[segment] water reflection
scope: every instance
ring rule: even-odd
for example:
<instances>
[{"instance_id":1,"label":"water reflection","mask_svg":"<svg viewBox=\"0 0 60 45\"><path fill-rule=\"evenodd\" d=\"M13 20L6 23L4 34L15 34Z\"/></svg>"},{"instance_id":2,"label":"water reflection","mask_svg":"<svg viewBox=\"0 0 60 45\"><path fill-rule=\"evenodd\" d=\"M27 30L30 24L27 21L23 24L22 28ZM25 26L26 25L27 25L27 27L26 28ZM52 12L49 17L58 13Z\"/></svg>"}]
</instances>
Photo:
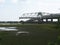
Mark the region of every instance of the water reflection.
<instances>
[{"instance_id":1,"label":"water reflection","mask_svg":"<svg viewBox=\"0 0 60 45\"><path fill-rule=\"evenodd\" d=\"M19 28L15 27L0 27L0 31L11 31L17 36L18 35L26 35L30 33L27 31L20 30ZM14 33L14 32L15 32L16 33Z\"/></svg>"},{"instance_id":2,"label":"water reflection","mask_svg":"<svg viewBox=\"0 0 60 45\"><path fill-rule=\"evenodd\" d=\"M16 27L5 27L11 29L16 29Z\"/></svg>"},{"instance_id":3,"label":"water reflection","mask_svg":"<svg viewBox=\"0 0 60 45\"><path fill-rule=\"evenodd\" d=\"M17 27L0 27L0 31L19 31L15 28Z\"/></svg>"},{"instance_id":4,"label":"water reflection","mask_svg":"<svg viewBox=\"0 0 60 45\"><path fill-rule=\"evenodd\" d=\"M16 36L21 35L28 35L30 33L26 31L18 31L16 34Z\"/></svg>"}]
</instances>

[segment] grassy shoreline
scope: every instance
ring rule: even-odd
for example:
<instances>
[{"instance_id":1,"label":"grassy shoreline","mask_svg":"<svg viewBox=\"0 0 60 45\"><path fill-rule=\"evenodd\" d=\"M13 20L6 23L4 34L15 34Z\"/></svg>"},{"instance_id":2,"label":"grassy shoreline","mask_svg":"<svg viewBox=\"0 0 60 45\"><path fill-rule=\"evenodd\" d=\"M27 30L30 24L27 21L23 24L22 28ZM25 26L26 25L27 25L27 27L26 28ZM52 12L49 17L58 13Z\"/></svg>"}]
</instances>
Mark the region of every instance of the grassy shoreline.
<instances>
[{"instance_id":1,"label":"grassy shoreline","mask_svg":"<svg viewBox=\"0 0 60 45\"><path fill-rule=\"evenodd\" d=\"M32 26L30 25L35 26L45 26L43 25L47 26L47 25L51 26L55 26L57 24L10 24L6 25L8 24L2 25L0 23L0 27L3 26Z\"/></svg>"},{"instance_id":2,"label":"grassy shoreline","mask_svg":"<svg viewBox=\"0 0 60 45\"><path fill-rule=\"evenodd\" d=\"M35 28L46 29L47 31L47 29L51 30L55 30L55 28L56 24L19 24L13 25L15 24L12 24L8 25L0 25L0 27L19 27L28 28L32 28L30 27Z\"/></svg>"}]
</instances>

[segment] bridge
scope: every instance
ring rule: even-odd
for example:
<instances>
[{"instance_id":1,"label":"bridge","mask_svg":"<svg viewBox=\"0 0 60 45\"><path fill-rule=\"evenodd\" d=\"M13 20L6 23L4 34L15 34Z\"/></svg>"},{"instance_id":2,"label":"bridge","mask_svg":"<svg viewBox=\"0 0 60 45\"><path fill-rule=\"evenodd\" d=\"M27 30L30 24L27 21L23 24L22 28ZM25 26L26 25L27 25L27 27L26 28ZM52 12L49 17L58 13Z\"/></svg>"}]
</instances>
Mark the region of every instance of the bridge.
<instances>
[{"instance_id":1,"label":"bridge","mask_svg":"<svg viewBox=\"0 0 60 45\"><path fill-rule=\"evenodd\" d=\"M60 22L60 14L52 14L48 15L44 16L43 15L42 20L47 20L44 22Z\"/></svg>"},{"instance_id":2,"label":"bridge","mask_svg":"<svg viewBox=\"0 0 60 45\"><path fill-rule=\"evenodd\" d=\"M49 13L41 12L37 12L33 13L24 13L21 17L20 15L19 19L23 19L34 18L40 18L45 15L49 15Z\"/></svg>"},{"instance_id":3,"label":"bridge","mask_svg":"<svg viewBox=\"0 0 60 45\"><path fill-rule=\"evenodd\" d=\"M27 13L23 14L20 18L19 16L19 19L30 19L37 20L41 22L41 21L44 22L60 22L60 14L59 13L53 14L42 12L37 12L33 13Z\"/></svg>"}]
</instances>

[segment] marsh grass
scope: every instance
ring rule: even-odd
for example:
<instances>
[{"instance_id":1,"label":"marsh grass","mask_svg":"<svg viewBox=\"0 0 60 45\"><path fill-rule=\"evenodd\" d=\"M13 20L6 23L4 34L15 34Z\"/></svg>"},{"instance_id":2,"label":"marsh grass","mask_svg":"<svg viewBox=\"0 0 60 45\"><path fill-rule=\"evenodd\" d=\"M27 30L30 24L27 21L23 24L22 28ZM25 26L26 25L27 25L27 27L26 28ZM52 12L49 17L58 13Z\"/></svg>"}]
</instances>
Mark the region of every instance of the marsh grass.
<instances>
[{"instance_id":1,"label":"marsh grass","mask_svg":"<svg viewBox=\"0 0 60 45\"><path fill-rule=\"evenodd\" d=\"M56 30L59 30L54 27L57 25L53 24L21 24L19 25L2 25L3 28L4 26L7 27L15 27L19 30L17 31L26 31L30 32L28 36L27 35L23 36L21 35L16 36L15 34L17 33L10 31L11 32L7 31L0 32L0 39L1 37L0 44L3 45L50 45L52 44L48 44L52 42L56 44L57 42L57 45L59 41L58 41L60 38L59 34L60 36L60 32ZM0 26L1 26L1 25L0 24Z\"/></svg>"}]
</instances>

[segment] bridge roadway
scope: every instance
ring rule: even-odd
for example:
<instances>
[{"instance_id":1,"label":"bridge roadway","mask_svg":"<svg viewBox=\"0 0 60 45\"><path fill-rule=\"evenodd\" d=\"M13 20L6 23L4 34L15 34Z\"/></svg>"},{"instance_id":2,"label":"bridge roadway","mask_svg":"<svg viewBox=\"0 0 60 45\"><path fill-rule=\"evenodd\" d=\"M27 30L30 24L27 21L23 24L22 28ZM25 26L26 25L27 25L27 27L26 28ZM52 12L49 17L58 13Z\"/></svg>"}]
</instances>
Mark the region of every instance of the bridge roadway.
<instances>
[{"instance_id":1,"label":"bridge roadway","mask_svg":"<svg viewBox=\"0 0 60 45\"><path fill-rule=\"evenodd\" d=\"M19 17L19 19L24 19L33 18L31 19L35 18L37 19L40 18L42 17Z\"/></svg>"}]
</instances>

